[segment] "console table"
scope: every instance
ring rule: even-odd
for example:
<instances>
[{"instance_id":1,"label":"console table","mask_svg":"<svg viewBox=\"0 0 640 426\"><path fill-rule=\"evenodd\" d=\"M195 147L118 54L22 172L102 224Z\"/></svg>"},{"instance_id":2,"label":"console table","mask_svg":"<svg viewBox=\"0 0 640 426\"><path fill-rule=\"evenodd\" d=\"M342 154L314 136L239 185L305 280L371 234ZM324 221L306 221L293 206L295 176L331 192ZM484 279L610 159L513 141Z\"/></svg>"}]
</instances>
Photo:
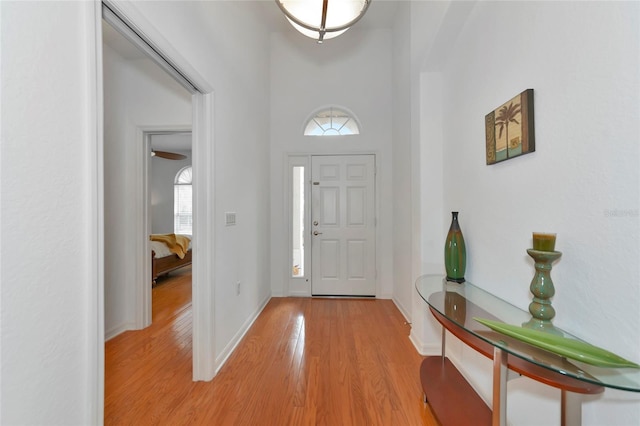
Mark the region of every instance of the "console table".
<instances>
[{"instance_id":1,"label":"console table","mask_svg":"<svg viewBox=\"0 0 640 426\"><path fill-rule=\"evenodd\" d=\"M468 282L461 284L447 281L440 275L423 275L416 280L416 289L434 316L442 325L442 355L426 357L421 366L420 376L425 398L443 426L489 424L495 426L506 426L506 384L510 375L521 375L557 388L561 389L561 425L581 425L581 395L602 393L606 387L629 391L640 392L640 370L625 368L603 368L568 359L491 330L472 318L476 317L496 320L515 325L521 325L531 318L530 313L512 305ZM445 330L449 331L467 345L493 360L493 375L492 410L488 407L445 355ZM557 328L557 332L569 338L579 339Z\"/></svg>"}]
</instances>

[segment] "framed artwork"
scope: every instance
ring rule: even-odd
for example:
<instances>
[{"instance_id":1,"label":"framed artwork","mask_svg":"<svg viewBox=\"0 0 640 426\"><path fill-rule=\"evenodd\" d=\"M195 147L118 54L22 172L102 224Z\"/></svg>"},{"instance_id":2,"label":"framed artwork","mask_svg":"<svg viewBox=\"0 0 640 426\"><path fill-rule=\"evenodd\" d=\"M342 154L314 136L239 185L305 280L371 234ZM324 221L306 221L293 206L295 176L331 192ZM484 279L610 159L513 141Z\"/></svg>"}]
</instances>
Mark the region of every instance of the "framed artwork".
<instances>
[{"instance_id":1,"label":"framed artwork","mask_svg":"<svg viewBox=\"0 0 640 426\"><path fill-rule=\"evenodd\" d=\"M535 151L534 118L533 89L527 89L489 113L485 117L486 145L486 164L488 165L503 161Z\"/></svg>"}]
</instances>

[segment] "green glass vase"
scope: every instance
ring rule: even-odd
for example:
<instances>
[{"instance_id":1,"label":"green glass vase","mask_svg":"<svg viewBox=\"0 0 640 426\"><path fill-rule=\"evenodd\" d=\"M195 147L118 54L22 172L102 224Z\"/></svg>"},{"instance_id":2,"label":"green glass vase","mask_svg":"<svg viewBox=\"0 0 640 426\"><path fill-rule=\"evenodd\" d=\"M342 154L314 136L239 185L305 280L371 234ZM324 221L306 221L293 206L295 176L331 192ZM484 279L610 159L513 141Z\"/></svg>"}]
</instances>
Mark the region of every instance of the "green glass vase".
<instances>
[{"instance_id":1,"label":"green glass vase","mask_svg":"<svg viewBox=\"0 0 640 426\"><path fill-rule=\"evenodd\" d=\"M446 274L446 280L461 283L465 282L464 276L466 267L466 250L464 238L458 221L458 212L452 212L452 221L446 239L444 251L444 255Z\"/></svg>"}]
</instances>

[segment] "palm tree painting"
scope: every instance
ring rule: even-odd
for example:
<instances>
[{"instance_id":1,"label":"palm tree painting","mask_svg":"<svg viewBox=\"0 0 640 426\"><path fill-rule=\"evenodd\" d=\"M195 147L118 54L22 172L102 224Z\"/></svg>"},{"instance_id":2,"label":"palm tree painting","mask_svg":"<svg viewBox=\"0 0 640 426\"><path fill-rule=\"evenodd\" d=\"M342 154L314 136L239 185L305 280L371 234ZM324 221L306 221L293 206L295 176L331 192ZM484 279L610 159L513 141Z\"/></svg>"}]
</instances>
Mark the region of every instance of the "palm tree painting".
<instances>
[{"instance_id":1,"label":"palm tree painting","mask_svg":"<svg viewBox=\"0 0 640 426\"><path fill-rule=\"evenodd\" d=\"M498 129L498 135L496 143L497 158L501 158L503 154L505 154L508 159L513 152L510 152L520 147L520 143L521 135L513 134L518 132L521 119L521 105L513 100L511 100L508 105L502 106L499 110L496 119L495 124ZM513 127L511 137L509 138L509 126ZM503 137L503 130L504 132L504 140Z\"/></svg>"},{"instance_id":2,"label":"palm tree painting","mask_svg":"<svg viewBox=\"0 0 640 426\"><path fill-rule=\"evenodd\" d=\"M533 111L533 89L527 89L491 112L485 118L486 140L486 164L492 164L535 151Z\"/></svg>"}]
</instances>

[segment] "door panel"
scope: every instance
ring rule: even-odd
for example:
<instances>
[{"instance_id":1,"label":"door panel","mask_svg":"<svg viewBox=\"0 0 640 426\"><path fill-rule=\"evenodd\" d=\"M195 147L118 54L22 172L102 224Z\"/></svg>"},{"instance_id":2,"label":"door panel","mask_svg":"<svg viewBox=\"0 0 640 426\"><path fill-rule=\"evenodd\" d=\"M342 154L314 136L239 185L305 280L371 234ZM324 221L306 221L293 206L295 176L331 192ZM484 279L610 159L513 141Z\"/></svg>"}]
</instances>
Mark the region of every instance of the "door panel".
<instances>
[{"instance_id":1,"label":"door panel","mask_svg":"<svg viewBox=\"0 0 640 426\"><path fill-rule=\"evenodd\" d=\"M335 240L324 239L319 242L320 246L320 258L322 262L320 269L321 274L321 279L326 280L337 280L339 275L340 257L340 248L339 241Z\"/></svg>"},{"instance_id":2,"label":"door panel","mask_svg":"<svg viewBox=\"0 0 640 426\"><path fill-rule=\"evenodd\" d=\"M335 187L320 187L320 209L321 213L319 216L319 223L324 227L332 226L334 227L339 226L339 188Z\"/></svg>"},{"instance_id":3,"label":"door panel","mask_svg":"<svg viewBox=\"0 0 640 426\"><path fill-rule=\"evenodd\" d=\"M312 244L312 295L361 296L375 296L376 283L375 226L375 155L346 155L344 156L313 156L311 172L312 180L311 232Z\"/></svg>"},{"instance_id":4,"label":"door panel","mask_svg":"<svg viewBox=\"0 0 640 426\"><path fill-rule=\"evenodd\" d=\"M348 261L347 274L347 279L366 279L366 267L365 263L366 259L366 241L360 240L349 240L347 243L347 257Z\"/></svg>"},{"instance_id":5,"label":"door panel","mask_svg":"<svg viewBox=\"0 0 640 426\"><path fill-rule=\"evenodd\" d=\"M347 218L347 226L352 227L361 227L366 226L365 216L366 210L366 188L358 187L347 188L347 210L346 214Z\"/></svg>"}]
</instances>

